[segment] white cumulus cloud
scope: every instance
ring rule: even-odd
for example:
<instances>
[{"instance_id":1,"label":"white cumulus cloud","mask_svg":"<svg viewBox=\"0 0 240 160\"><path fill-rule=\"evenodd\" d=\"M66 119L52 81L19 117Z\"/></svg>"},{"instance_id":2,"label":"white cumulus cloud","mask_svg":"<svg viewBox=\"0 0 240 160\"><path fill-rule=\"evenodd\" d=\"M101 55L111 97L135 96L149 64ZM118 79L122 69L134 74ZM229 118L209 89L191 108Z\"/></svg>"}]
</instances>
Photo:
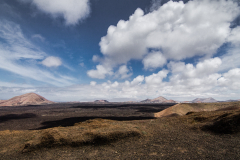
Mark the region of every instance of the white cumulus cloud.
<instances>
[{"instance_id":1,"label":"white cumulus cloud","mask_svg":"<svg viewBox=\"0 0 240 160\"><path fill-rule=\"evenodd\" d=\"M110 75L114 74L113 73L110 67L110 70L109 68L102 65L97 65L96 68L96 70L89 70L87 73L89 77L94 78L100 79L104 79L107 74Z\"/></svg>"},{"instance_id":2,"label":"white cumulus cloud","mask_svg":"<svg viewBox=\"0 0 240 160\"><path fill-rule=\"evenodd\" d=\"M207 76L209 75L217 72L222 63L221 59L217 57L216 58L208 59L207 59L202 62L197 63L197 65L195 66L192 64L186 64L183 62L170 62L168 65L168 66L173 74L174 75L178 75L178 77L183 79L188 78L202 77Z\"/></svg>"},{"instance_id":3,"label":"white cumulus cloud","mask_svg":"<svg viewBox=\"0 0 240 160\"><path fill-rule=\"evenodd\" d=\"M132 80L131 85L140 85L144 80L144 76L140 75L138 76Z\"/></svg>"},{"instance_id":4,"label":"white cumulus cloud","mask_svg":"<svg viewBox=\"0 0 240 160\"><path fill-rule=\"evenodd\" d=\"M200 1L194 0L196 1L190 1L185 4L182 2L174 2L170 1L162 6L157 10L145 16L147 18L152 21L155 19L156 29L152 31L150 31L147 37L147 43L149 47L157 48L161 48L165 56L170 59L180 60L185 58L189 58L198 55L200 56L207 55L209 56L214 54L219 47L225 42L230 33L230 22L238 15L240 11L237 4L231 1L227 1L223 0L219 1L200 0Z\"/></svg>"},{"instance_id":5,"label":"white cumulus cloud","mask_svg":"<svg viewBox=\"0 0 240 160\"><path fill-rule=\"evenodd\" d=\"M119 65L125 64L131 60L142 60L145 69L151 69L163 66L167 60L183 60L187 58L191 58L197 56L204 56L207 58L211 58L224 43L228 42L235 43L238 41L240 33L238 32L239 28L231 29L230 26L231 22L240 14L240 10L238 4L232 1L220 0L195 0L193 1L189 1L184 4L182 1L176 2L170 1L157 8L150 13L144 14L143 10L139 8L130 16L128 20L120 20L116 26L112 25L108 28L106 36L102 37L100 43L99 43L101 51L104 56L100 63L102 65L106 65L111 69ZM149 53L149 49L154 49L161 50L161 54Z\"/></svg>"},{"instance_id":6,"label":"white cumulus cloud","mask_svg":"<svg viewBox=\"0 0 240 160\"><path fill-rule=\"evenodd\" d=\"M234 45L239 47L240 45L240 27L239 26L237 27L232 29L230 36L228 37L228 41L232 43Z\"/></svg>"},{"instance_id":7,"label":"white cumulus cloud","mask_svg":"<svg viewBox=\"0 0 240 160\"><path fill-rule=\"evenodd\" d=\"M222 86L233 89L234 90L239 90L240 86L240 80L239 82L240 76L240 68L235 68L228 71L229 72L224 73L222 77L218 79L219 84Z\"/></svg>"},{"instance_id":8,"label":"white cumulus cloud","mask_svg":"<svg viewBox=\"0 0 240 160\"><path fill-rule=\"evenodd\" d=\"M153 73L152 75L145 77L145 80L146 84L150 85L154 84L152 85L157 84L163 83L162 82L163 78L166 78L168 73L170 72L166 70L162 70L157 73L158 74Z\"/></svg>"},{"instance_id":9,"label":"white cumulus cloud","mask_svg":"<svg viewBox=\"0 0 240 160\"><path fill-rule=\"evenodd\" d=\"M149 76L145 77L140 75L135 78L130 82L129 81L121 82L116 81L114 82L109 81L101 83L97 83L93 81L89 84L75 85L64 87L35 88L30 86L25 88L16 86L14 87L0 87L0 96L7 99L12 97L13 93L19 95L24 93L28 90L35 90L35 92L51 100L58 101L92 101L98 99L105 99L111 101L114 99L117 99L121 101L136 100L142 100L148 98L155 98L159 96L163 96L168 99L178 100L182 101L187 100L192 100L198 97L212 97L218 100L239 99L240 89L240 85L239 81L240 77L240 68L235 68L221 74L211 72L207 75L200 76L190 77L186 78L182 78L180 72L175 72L169 75L170 81L162 81L167 75L171 70L162 70ZM196 64L193 68L194 72L197 72L199 67L198 68ZM178 70L186 68L186 63ZM211 59L208 61L217 61L217 60ZM204 61L200 63L208 63Z\"/></svg>"},{"instance_id":10,"label":"white cumulus cloud","mask_svg":"<svg viewBox=\"0 0 240 160\"><path fill-rule=\"evenodd\" d=\"M167 62L165 57L163 56L161 52L153 52L149 54L142 60L144 61L142 61L144 65L144 69L154 69L160 67L161 67Z\"/></svg>"},{"instance_id":11,"label":"white cumulus cloud","mask_svg":"<svg viewBox=\"0 0 240 160\"><path fill-rule=\"evenodd\" d=\"M90 12L90 7L89 0L20 0L18 1L25 2L32 2L30 3L37 7L37 9L44 13L48 14L55 18L57 17L61 17L64 18L66 25L74 25L78 23L80 21L84 19L89 16Z\"/></svg>"},{"instance_id":12,"label":"white cumulus cloud","mask_svg":"<svg viewBox=\"0 0 240 160\"><path fill-rule=\"evenodd\" d=\"M92 81L90 82L90 86L95 86L97 83L98 82Z\"/></svg>"},{"instance_id":13,"label":"white cumulus cloud","mask_svg":"<svg viewBox=\"0 0 240 160\"><path fill-rule=\"evenodd\" d=\"M58 67L62 65L62 62L60 58L58 57L50 56L48 57L41 62L42 64L48 67Z\"/></svg>"},{"instance_id":14,"label":"white cumulus cloud","mask_svg":"<svg viewBox=\"0 0 240 160\"><path fill-rule=\"evenodd\" d=\"M172 75L169 78L169 84L171 84L177 90L187 91L191 92L200 93L208 91L212 89L217 86L218 82L218 80L222 75L218 73L218 71L222 63L221 59L217 57L215 58L207 59L202 62L197 63L195 67L193 64L186 64L183 62L170 62L168 66L168 67L171 71Z\"/></svg>"},{"instance_id":15,"label":"white cumulus cloud","mask_svg":"<svg viewBox=\"0 0 240 160\"><path fill-rule=\"evenodd\" d=\"M226 54L225 54L220 57L222 61L222 65L220 66L219 71L228 71L230 69L239 68L240 66L239 60L240 58L240 48L233 48L229 50L228 50Z\"/></svg>"},{"instance_id":16,"label":"white cumulus cloud","mask_svg":"<svg viewBox=\"0 0 240 160\"><path fill-rule=\"evenodd\" d=\"M122 79L124 79L130 77L132 74L129 69L128 69L126 65L121 65L123 66L120 66L118 71L117 71L115 76L116 78L119 77Z\"/></svg>"}]
</instances>

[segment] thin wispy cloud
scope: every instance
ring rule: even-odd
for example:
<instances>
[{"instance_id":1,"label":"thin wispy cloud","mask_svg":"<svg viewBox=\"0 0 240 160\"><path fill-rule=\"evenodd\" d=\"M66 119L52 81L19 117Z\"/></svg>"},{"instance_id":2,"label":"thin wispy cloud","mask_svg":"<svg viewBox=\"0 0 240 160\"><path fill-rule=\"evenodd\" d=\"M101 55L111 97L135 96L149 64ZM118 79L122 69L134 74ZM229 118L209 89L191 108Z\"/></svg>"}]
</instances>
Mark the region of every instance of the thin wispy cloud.
<instances>
[{"instance_id":1,"label":"thin wispy cloud","mask_svg":"<svg viewBox=\"0 0 240 160\"><path fill-rule=\"evenodd\" d=\"M43 42L45 41L45 38L39 34L36 34L32 35L32 38L37 40L41 40L39 41Z\"/></svg>"},{"instance_id":2,"label":"thin wispy cloud","mask_svg":"<svg viewBox=\"0 0 240 160\"><path fill-rule=\"evenodd\" d=\"M42 69L37 66L38 61L43 59L48 55L42 51L30 41L26 39L21 30L20 26L8 21L0 21L0 38L2 39L2 43L0 45L0 69L2 69L14 73L23 77L30 78L39 81L51 84L52 85L63 86L72 84L72 82L65 78L59 78L60 75L51 73ZM54 65L55 66L60 64L55 62L47 63L50 66ZM31 63L35 60L36 64Z\"/></svg>"}]
</instances>

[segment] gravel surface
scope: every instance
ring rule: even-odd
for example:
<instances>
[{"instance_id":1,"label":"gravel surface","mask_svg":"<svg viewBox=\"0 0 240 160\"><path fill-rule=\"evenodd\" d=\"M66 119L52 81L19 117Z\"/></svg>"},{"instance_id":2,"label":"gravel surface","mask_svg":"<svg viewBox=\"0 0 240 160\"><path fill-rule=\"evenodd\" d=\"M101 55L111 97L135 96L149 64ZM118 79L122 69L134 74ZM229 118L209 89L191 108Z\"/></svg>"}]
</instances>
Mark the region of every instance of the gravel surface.
<instances>
[{"instance_id":1,"label":"gravel surface","mask_svg":"<svg viewBox=\"0 0 240 160\"><path fill-rule=\"evenodd\" d=\"M121 139L115 142L103 144L89 144L75 147L69 146L57 146L50 148L41 148L32 152L22 153L19 149L12 152L4 152L4 144L0 145L0 159L112 159L175 159L239 159L240 155L240 137L239 133L231 134L217 134L210 132L202 131L199 126L203 125L206 122L194 121L195 117L200 116L204 116L204 112L198 115L194 114L178 117L170 117L155 119L150 117L156 110L160 110L160 106L134 106L130 109L125 106L128 109L120 108L103 107L101 108L85 108L81 107L80 110L75 110L78 115L82 115L81 110L85 110L85 117L106 117L118 117L118 119L115 118L116 123L124 123L136 126L141 131L142 137L132 137ZM68 116L64 117L64 114L69 112L63 108L59 111L61 107L56 110L47 108L37 112L47 114L50 118L46 120L39 118L42 122L41 124L25 127L30 129L49 128L49 126L54 126L55 123L51 122L51 118L55 121L57 125L60 123L65 123ZM29 110L22 109L21 112L11 113L16 114L32 113L37 115L36 117L21 119L22 118L2 121L1 123L10 123L10 121L18 121L11 123L16 124L23 120L37 119L40 115L32 108ZM57 114L61 114L64 112L62 119L58 120L58 118L51 116L58 110ZM65 125L81 120L74 114L74 118ZM7 127L3 124L0 130L5 130ZM207 116L213 116L212 112L208 112ZM223 114L231 111L221 111L221 114ZM8 110L3 112L9 114ZM2 111L0 116L4 116ZM76 109L76 105L72 108ZM4 137L0 137L1 140Z\"/></svg>"}]
</instances>

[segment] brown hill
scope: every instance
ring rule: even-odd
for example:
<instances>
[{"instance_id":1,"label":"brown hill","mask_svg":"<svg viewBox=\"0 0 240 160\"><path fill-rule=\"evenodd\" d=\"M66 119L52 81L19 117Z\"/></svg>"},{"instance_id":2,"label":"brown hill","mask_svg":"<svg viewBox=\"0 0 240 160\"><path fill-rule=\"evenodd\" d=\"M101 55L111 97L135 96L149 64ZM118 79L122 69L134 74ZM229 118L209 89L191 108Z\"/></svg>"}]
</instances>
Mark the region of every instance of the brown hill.
<instances>
[{"instance_id":1,"label":"brown hill","mask_svg":"<svg viewBox=\"0 0 240 160\"><path fill-rule=\"evenodd\" d=\"M154 117L165 117L179 115L185 115L190 112L195 112L208 111L225 110L230 110L238 108L240 108L240 102L224 102L220 103L192 103L184 104L186 103L178 104L177 104L162 111L154 114Z\"/></svg>"},{"instance_id":2,"label":"brown hill","mask_svg":"<svg viewBox=\"0 0 240 160\"><path fill-rule=\"evenodd\" d=\"M154 99L151 100L154 102L163 102L167 101L167 99L161 96L158 97Z\"/></svg>"},{"instance_id":3,"label":"brown hill","mask_svg":"<svg viewBox=\"0 0 240 160\"><path fill-rule=\"evenodd\" d=\"M7 100L0 100L0 104L6 101Z\"/></svg>"},{"instance_id":4,"label":"brown hill","mask_svg":"<svg viewBox=\"0 0 240 160\"><path fill-rule=\"evenodd\" d=\"M50 101L39 95L34 93L28 93L26 94L14 97L8 100L0 101L0 106L17 106L32 105L49 104L55 103L54 102Z\"/></svg>"},{"instance_id":5,"label":"brown hill","mask_svg":"<svg viewBox=\"0 0 240 160\"><path fill-rule=\"evenodd\" d=\"M93 102L98 103L108 103L108 101L106 100L96 100Z\"/></svg>"},{"instance_id":6,"label":"brown hill","mask_svg":"<svg viewBox=\"0 0 240 160\"><path fill-rule=\"evenodd\" d=\"M158 97L154 99L147 99L140 102L144 103L175 103L177 102L173 100L169 100L161 96L159 97Z\"/></svg>"}]
</instances>

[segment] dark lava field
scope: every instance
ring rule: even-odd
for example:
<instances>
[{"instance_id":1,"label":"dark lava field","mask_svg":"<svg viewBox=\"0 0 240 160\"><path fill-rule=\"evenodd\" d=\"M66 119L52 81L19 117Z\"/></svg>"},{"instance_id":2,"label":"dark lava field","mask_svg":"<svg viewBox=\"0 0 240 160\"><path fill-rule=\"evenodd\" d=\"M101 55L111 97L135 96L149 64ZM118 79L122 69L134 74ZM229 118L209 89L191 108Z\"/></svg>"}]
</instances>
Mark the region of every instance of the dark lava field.
<instances>
[{"instance_id":1,"label":"dark lava field","mask_svg":"<svg viewBox=\"0 0 240 160\"><path fill-rule=\"evenodd\" d=\"M171 106L175 104L158 104L150 103L152 104L136 103L129 104L123 103L104 103L100 104L92 103L55 103L57 104L43 105L20 106L6 107L0 107L0 131L7 130L33 130L44 129L61 126L64 127L68 126L72 126L76 123L85 121L91 119L100 118L113 120L124 121L135 120L154 119L153 114Z\"/></svg>"}]
</instances>

